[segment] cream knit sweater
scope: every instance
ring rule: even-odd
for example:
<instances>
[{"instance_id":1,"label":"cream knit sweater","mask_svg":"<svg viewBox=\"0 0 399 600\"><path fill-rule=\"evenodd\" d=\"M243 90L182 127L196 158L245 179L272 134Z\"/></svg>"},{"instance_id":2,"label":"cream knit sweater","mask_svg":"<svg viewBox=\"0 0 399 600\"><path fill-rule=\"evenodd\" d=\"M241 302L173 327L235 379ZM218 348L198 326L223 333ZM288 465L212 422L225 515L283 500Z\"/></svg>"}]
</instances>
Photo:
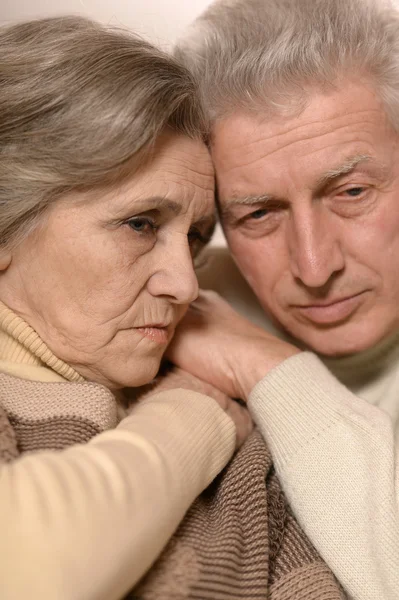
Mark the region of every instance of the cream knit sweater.
<instances>
[{"instance_id":1,"label":"cream knit sweater","mask_svg":"<svg viewBox=\"0 0 399 600\"><path fill-rule=\"evenodd\" d=\"M76 446L62 452L39 452L0 467L0 600L116 600L135 584L153 563L175 530L193 501L210 483L232 456L235 444L235 427L231 420L214 401L204 395L181 390L160 393L135 407L130 417L121 421L116 428L96 436L86 445ZM0 371L29 380L50 382L71 381L78 385L82 378L70 367L55 357L30 327L6 307L0 304ZM26 410L31 410L31 403L27 402Z\"/></svg>"},{"instance_id":2,"label":"cream knit sweater","mask_svg":"<svg viewBox=\"0 0 399 600\"><path fill-rule=\"evenodd\" d=\"M345 359L331 360L325 365L312 353L302 353L290 358L268 374L252 391L249 407L272 452L276 469L285 492L296 516L312 542L350 595L357 600L397 600L399 596L399 336L395 335L379 347L360 355ZM200 275L201 287L217 290L238 310L256 323L273 331L252 293L244 282L225 249L214 249Z\"/></svg>"}]
</instances>

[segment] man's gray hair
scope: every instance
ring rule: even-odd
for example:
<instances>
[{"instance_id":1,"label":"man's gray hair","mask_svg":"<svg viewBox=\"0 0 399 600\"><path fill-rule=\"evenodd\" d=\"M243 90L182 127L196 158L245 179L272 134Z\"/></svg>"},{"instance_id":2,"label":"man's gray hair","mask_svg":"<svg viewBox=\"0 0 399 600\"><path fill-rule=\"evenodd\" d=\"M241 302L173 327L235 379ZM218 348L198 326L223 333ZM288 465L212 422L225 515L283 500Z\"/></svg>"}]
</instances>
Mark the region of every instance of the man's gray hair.
<instances>
[{"instance_id":1,"label":"man's gray hair","mask_svg":"<svg viewBox=\"0 0 399 600\"><path fill-rule=\"evenodd\" d=\"M250 110L273 111L298 107L306 101L306 91L317 87L322 90L330 88L341 78L364 80L372 84L379 95L394 126L399 129L399 13L391 4L382 0L219 0L210 6L196 21L176 48L176 54L194 74L200 83L202 99L209 118L213 120L223 117L238 108Z\"/></svg>"}]
</instances>

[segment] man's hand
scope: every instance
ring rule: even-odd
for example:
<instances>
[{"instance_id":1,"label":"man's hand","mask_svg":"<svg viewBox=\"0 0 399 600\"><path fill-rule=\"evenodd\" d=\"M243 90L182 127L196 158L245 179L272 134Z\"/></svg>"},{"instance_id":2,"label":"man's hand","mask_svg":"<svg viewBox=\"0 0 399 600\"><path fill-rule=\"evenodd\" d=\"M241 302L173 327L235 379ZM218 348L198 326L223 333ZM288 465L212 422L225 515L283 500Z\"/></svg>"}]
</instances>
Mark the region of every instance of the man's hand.
<instances>
[{"instance_id":1,"label":"man's hand","mask_svg":"<svg viewBox=\"0 0 399 600\"><path fill-rule=\"evenodd\" d=\"M192 305L178 328L167 353L168 358L175 364L198 377L207 381L231 397L247 399L254 386L272 369L291 356L299 352L294 346L278 339L259 327L254 325L233 310L230 305L214 292L202 291L197 299Z\"/></svg>"},{"instance_id":2,"label":"man's hand","mask_svg":"<svg viewBox=\"0 0 399 600\"><path fill-rule=\"evenodd\" d=\"M208 396L214 399L219 405L230 417L233 421L236 427L236 448L240 447L253 429L253 422L247 409L210 384L179 368L175 367L163 376L158 378L153 386L146 386L145 391L138 398L139 402L144 401L153 395L162 391L170 390L181 388L197 392Z\"/></svg>"}]
</instances>

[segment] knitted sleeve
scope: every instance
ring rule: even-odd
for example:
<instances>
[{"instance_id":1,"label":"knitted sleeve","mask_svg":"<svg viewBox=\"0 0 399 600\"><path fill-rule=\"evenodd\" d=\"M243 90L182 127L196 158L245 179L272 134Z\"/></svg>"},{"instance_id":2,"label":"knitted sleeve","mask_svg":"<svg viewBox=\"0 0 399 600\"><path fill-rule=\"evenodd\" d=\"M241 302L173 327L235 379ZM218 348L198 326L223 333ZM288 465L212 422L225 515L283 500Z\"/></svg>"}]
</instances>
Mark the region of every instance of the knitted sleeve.
<instances>
[{"instance_id":1,"label":"knitted sleeve","mask_svg":"<svg viewBox=\"0 0 399 600\"><path fill-rule=\"evenodd\" d=\"M309 353L301 353L289 359L273 370L254 388L249 402L250 410L269 445L284 489L293 510L304 530L351 597L361 600L393 600L399 597L399 511L398 492L399 428L384 411L355 396L336 380L317 357Z\"/></svg>"},{"instance_id":2,"label":"knitted sleeve","mask_svg":"<svg viewBox=\"0 0 399 600\"><path fill-rule=\"evenodd\" d=\"M28 455L0 466L0 595L3 600L34 598L42 600L118 600L136 583L157 557L195 498L212 480L232 456L235 444L235 428L233 422L209 397L184 390L174 390L160 393L138 406L116 429L100 434L89 443L60 452L41 452Z\"/></svg>"}]
</instances>

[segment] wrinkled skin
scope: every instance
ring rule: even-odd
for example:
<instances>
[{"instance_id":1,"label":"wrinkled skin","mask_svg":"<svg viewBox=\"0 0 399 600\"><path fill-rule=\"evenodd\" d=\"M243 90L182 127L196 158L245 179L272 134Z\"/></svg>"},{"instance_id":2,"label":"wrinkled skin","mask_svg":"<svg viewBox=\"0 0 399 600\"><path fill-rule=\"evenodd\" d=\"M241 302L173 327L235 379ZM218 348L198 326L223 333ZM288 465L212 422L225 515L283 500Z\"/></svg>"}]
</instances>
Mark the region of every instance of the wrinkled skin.
<instances>
[{"instance_id":1,"label":"wrinkled skin","mask_svg":"<svg viewBox=\"0 0 399 600\"><path fill-rule=\"evenodd\" d=\"M113 189L67 196L48 209L39 226L8 254L3 250L1 256L0 299L26 320L36 331L56 356L72 366L84 377L113 389L146 384L156 375L163 354L178 322L199 292L193 265L193 255L212 229L214 221L214 174L208 151L201 142L166 133L159 141L152 159L123 184ZM166 325L160 334L155 327L146 336L141 328L151 325Z\"/></svg>"},{"instance_id":2,"label":"wrinkled skin","mask_svg":"<svg viewBox=\"0 0 399 600\"><path fill-rule=\"evenodd\" d=\"M215 164L222 224L233 258L257 296L265 311L281 329L297 340L298 346L326 356L342 356L367 350L398 331L399 318L399 138L387 119L380 101L368 84L342 80L329 92L313 90L303 111L291 116L237 113L216 123L213 132L212 156ZM292 346L277 341L264 333L263 346L253 353L254 333L250 325L246 333L240 317L208 302L202 309L202 325L208 336L202 334L200 345L191 334L192 315L188 315L180 329L178 339L171 350L171 356L176 363L219 385L225 391L245 388L245 395L265 375L293 353ZM189 353L193 366L189 367L185 358ZM240 328L243 335L235 335ZM219 323L215 322L219 310Z\"/></svg>"},{"instance_id":3,"label":"wrinkled skin","mask_svg":"<svg viewBox=\"0 0 399 600\"><path fill-rule=\"evenodd\" d=\"M300 351L293 346L276 338L264 330L248 322L248 320L234 311L229 304L213 291L201 291L197 300L191 305L168 350L168 354L172 361L198 377L202 377L229 396L234 398L247 399L255 383L261 379L267 371L278 365L283 360L296 354ZM240 349L245 346L245 355ZM246 364L246 369L242 369L242 364Z\"/></svg>"}]
</instances>

